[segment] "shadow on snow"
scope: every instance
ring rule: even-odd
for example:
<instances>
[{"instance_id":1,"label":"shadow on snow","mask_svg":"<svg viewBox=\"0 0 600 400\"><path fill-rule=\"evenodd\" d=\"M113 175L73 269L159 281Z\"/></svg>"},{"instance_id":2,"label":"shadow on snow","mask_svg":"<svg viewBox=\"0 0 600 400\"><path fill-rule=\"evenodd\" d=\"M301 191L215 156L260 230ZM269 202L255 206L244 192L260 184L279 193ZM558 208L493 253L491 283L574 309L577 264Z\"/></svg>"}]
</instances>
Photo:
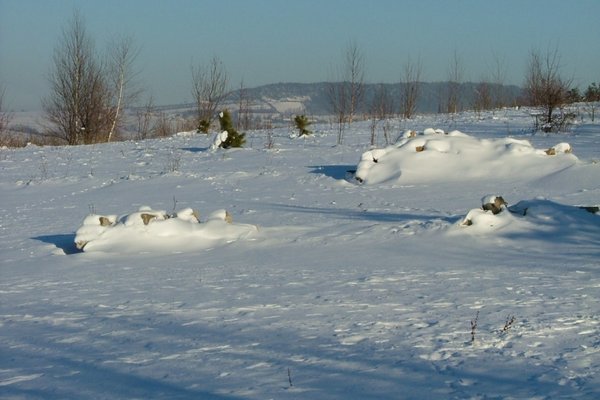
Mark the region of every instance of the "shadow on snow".
<instances>
[{"instance_id":1,"label":"shadow on snow","mask_svg":"<svg viewBox=\"0 0 600 400\"><path fill-rule=\"evenodd\" d=\"M65 234L43 235L32 238L32 239L51 244L55 245L58 248L63 250L65 254L69 255L72 254L81 253L81 250L77 249L74 241L75 237L74 233L70 234Z\"/></svg>"},{"instance_id":2,"label":"shadow on snow","mask_svg":"<svg viewBox=\"0 0 600 400\"><path fill-rule=\"evenodd\" d=\"M323 165L321 166L309 166L311 169L310 173L319 174L327 176L336 179L340 180L347 179L348 175L354 173L356 169L356 165Z\"/></svg>"}]
</instances>

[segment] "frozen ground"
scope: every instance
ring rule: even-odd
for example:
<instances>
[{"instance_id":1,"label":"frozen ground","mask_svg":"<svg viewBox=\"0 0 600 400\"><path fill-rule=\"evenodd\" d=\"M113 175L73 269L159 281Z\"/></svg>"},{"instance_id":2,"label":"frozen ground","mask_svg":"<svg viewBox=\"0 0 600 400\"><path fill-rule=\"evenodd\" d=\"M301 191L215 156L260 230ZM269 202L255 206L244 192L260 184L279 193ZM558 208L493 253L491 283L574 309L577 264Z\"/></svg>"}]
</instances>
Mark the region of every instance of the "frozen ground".
<instances>
[{"instance_id":1,"label":"frozen ground","mask_svg":"<svg viewBox=\"0 0 600 400\"><path fill-rule=\"evenodd\" d=\"M506 398L525 399L597 399L600 395L600 216L575 207L600 204L600 124L578 123L570 134L530 135L531 119L524 110L482 115L432 116L394 123L394 138L409 129L421 132L430 127L468 134L470 143L418 136L425 151L402 154L408 147L387 148L386 158L367 168L374 179L358 184L347 171L356 170L370 140L369 122L355 123L345 131L344 145L336 145L336 126L314 126L315 136L304 139L291 138L289 129L273 130L274 148L266 149L266 132L249 132L245 149L210 151L211 137L182 134L169 139L72 147L0 149L0 394L2 399L398 399ZM81 253L75 246L75 234L89 214L123 216L137 212L143 206L169 214L190 208L198 211L202 226L213 212L229 211L235 227L258 227L254 231L230 235L211 227L211 241L196 233L200 226L153 231L163 220L103 238L103 245ZM477 211L484 195L502 195L512 210L493 215ZM563 141L572 145L573 153L548 156L541 152ZM462 225L468 215L474 224Z\"/></svg>"}]
</instances>

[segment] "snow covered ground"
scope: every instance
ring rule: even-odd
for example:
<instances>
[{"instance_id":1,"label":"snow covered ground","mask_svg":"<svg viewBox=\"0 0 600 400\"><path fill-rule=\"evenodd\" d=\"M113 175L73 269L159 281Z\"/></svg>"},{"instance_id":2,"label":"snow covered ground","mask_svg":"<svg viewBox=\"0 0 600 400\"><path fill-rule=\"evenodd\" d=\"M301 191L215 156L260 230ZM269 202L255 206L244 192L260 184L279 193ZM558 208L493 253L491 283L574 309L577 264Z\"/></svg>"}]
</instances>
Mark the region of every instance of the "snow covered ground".
<instances>
[{"instance_id":1,"label":"snow covered ground","mask_svg":"<svg viewBox=\"0 0 600 400\"><path fill-rule=\"evenodd\" d=\"M0 150L0 398L7 399L409 399L513 398L518 399L595 399L600 397L600 216L578 207L600 204L600 124L579 123L568 134L531 135L532 119L525 110L481 115L429 116L394 123L394 137L437 127L454 135L420 135L387 148L369 149L369 122L357 122L346 130L343 145L337 145L336 126L313 126L314 136L302 139L290 137L289 129L273 130L274 148L266 149L266 131L247 132L247 148L211 151L211 136L181 134L168 139L71 147L34 147ZM497 216L479 209L486 195L500 195L508 203ZM562 142L569 143L573 152L547 155L544 151ZM98 216L111 216L111 225L103 227L95 223ZM76 233L87 240L82 252L75 246ZM149 211L159 216L144 224L140 215ZM363 170L362 183L355 179Z\"/></svg>"}]
</instances>

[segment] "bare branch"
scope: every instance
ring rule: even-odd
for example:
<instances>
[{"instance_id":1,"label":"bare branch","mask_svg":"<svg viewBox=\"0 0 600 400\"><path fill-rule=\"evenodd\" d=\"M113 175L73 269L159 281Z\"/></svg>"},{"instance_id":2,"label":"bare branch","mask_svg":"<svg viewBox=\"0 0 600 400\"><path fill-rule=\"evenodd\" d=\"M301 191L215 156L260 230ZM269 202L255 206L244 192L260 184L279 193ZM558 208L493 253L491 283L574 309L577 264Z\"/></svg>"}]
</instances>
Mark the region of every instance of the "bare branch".
<instances>
[{"instance_id":1,"label":"bare branch","mask_svg":"<svg viewBox=\"0 0 600 400\"><path fill-rule=\"evenodd\" d=\"M402 85L401 100L401 113L404 118L409 119L413 116L416 110L417 102L420 92L420 84L422 72L422 64L420 58L413 62L409 57L407 62L404 64L402 77L401 81Z\"/></svg>"}]
</instances>

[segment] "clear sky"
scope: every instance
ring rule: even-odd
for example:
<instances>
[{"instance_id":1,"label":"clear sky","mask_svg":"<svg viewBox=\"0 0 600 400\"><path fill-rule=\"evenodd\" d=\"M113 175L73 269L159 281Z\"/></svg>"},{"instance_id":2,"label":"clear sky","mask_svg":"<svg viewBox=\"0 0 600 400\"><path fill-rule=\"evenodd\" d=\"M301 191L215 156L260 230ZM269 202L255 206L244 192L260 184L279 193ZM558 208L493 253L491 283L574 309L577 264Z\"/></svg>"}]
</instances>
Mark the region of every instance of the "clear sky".
<instances>
[{"instance_id":1,"label":"clear sky","mask_svg":"<svg viewBox=\"0 0 600 400\"><path fill-rule=\"evenodd\" d=\"M559 49L563 74L584 90L591 82L600 82L600 0L216 0L0 0L0 85L5 88L5 104L13 110L35 110L41 108L40 99L48 94L47 76L51 68L53 50L60 44L61 32L72 18L75 9L79 10L98 51L103 51L112 37L132 35L140 50L137 61L142 86L153 95L156 105L190 101L191 65L204 65L215 56L222 60L228 72L232 87L238 87L243 78L246 87L279 82L318 82L330 79L333 66L342 64L342 53L354 41L365 58L366 80L370 82L396 82L400 80L402 67L408 58L421 60L423 81L439 81L448 79L450 61L456 54L464 71L464 80L478 81L490 73L499 59L506 69L506 83L522 84L531 50L545 51Z\"/></svg>"}]
</instances>

